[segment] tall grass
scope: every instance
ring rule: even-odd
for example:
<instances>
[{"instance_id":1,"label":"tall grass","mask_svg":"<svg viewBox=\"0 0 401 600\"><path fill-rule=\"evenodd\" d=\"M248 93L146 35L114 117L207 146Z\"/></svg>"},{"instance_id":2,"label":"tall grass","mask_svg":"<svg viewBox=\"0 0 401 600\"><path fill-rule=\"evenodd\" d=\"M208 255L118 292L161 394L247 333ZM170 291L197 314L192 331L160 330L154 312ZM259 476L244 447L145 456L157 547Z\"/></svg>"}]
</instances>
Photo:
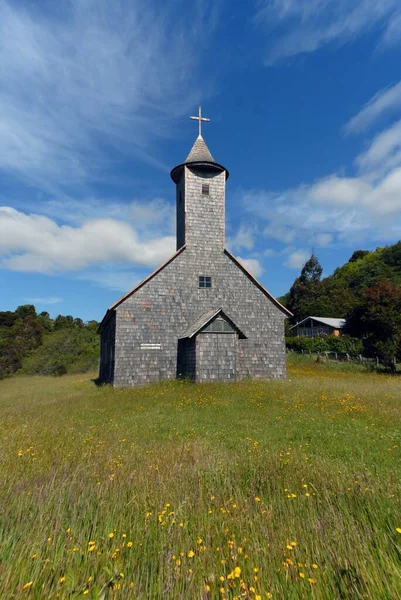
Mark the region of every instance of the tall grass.
<instances>
[{"instance_id":1,"label":"tall grass","mask_svg":"<svg viewBox=\"0 0 401 600\"><path fill-rule=\"evenodd\" d=\"M239 599L323 599L351 598L394 599L401 597L401 529L400 392L398 379L374 374L327 370L320 364L296 361L290 367L288 381L203 385L174 382L133 390L96 388L87 376L68 376L56 379L33 377L0 381L0 451L1 463L0 512L0 599L32 598Z\"/></svg>"}]
</instances>

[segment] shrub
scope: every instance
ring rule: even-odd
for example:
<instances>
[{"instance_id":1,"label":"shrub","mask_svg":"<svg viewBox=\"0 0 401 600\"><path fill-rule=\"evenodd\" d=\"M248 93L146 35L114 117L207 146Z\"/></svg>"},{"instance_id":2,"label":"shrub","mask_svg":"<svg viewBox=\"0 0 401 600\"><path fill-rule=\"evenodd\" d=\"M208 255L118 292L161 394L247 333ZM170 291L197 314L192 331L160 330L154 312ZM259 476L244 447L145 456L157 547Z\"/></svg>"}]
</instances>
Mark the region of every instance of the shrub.
<instances>
[{"instance_id":1,"label":"shrub","mask_svg":"<svg viewBox=\"0 0 401 600\"><path fill-rule=\"evenodd\" d=\"M340 354L344 354L357 355L361 353L363 349L363 345L360 339L344 335L345 336L331 336L311 338L305 337L286 337L286 348L298 352L302 352L300 351L315 353L332 352L336 352Z\"/></svg>"}]
</instances>

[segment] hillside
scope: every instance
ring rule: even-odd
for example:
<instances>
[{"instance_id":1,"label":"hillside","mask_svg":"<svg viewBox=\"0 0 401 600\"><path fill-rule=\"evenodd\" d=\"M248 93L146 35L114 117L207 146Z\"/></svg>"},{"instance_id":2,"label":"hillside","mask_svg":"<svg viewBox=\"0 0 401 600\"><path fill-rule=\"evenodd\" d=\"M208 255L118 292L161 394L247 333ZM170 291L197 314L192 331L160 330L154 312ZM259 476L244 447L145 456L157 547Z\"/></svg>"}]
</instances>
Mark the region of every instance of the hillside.
<instances>
[{"instance_id":1,"label":"hillside","mask_svg":"<svg viewBox=\"0 0 401 600\"><path fill-rule=\"evenodd\" d=\"M95 320L85 323L80 319L61 315L52 320L47 312L37 313L33 305L19 306L15 311L0 312L0 379L15 373L23 374L60 375L67 373L83 372L97 367L99 355L99 337L96 331L98 324Z\"/></svg>"},{"instance_id":2,"label":"hillside","mask_svg":"<svg viewBox=\"0 0 401 600\"><path fill-rule=\"evenodd\" d=\"M312 314L321 316L345 318L351 310L363 301L364 292L379 282L385 280L390 281L395 287L401 287L401 242L371 251L359 250L355 251L347 263L336 269L333 274L316 282L314 293L310 295L303 294L304 305L301 310L302 314L296 314L296 320ZM291 291L280 298L282 303L295 313L297 313L296 309L292 304Z\"/></svg>"}]
</instances>

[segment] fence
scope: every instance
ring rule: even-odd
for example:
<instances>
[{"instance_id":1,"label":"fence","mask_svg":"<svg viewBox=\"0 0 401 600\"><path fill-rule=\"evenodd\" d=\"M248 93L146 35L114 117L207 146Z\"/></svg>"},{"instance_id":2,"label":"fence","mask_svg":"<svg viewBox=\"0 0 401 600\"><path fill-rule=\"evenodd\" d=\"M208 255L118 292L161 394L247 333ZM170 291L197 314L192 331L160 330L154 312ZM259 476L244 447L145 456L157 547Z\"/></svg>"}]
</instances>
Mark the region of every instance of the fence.
<instances>
[{"instance_id":1,"label":"fence","mask_svg":"<svg viewBox=\"0 0 401 600\"><path fill-rule=\"evenodd\" d=\"M378 366L383 365L387 367L389 366L388 362L384 361L377 356L373 358L363 356L362 354L354 355L346 353L332 352L325 351L323 352L313 352L309 350L302 350L288 349L287 347L287 353L294 353L313 356L326 358L327 360L331 360L339 362L350 362L368 365L374 365ZM392 363L396 366L396 357L393 357Z\"/></svg>"}]
</instances>

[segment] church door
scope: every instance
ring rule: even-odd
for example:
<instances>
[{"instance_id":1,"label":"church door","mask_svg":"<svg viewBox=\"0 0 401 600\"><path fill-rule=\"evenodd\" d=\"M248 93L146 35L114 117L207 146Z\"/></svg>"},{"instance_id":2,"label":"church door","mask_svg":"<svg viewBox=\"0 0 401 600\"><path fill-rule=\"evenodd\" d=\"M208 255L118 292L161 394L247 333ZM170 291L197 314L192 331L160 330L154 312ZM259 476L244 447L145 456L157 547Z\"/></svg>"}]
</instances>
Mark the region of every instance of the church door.
<instances>
[{"instance_id":1,"label":"church door","mask_svg":"<svg viewBox=\"0 0 401 600\"><path fill-rule=\"evenodd\" d=\"M233 331L232 333L211 333L201 332L196 337L196 379L199 381L232 381L236 379L237 334Z\"/></svg>"}]
</instances>

